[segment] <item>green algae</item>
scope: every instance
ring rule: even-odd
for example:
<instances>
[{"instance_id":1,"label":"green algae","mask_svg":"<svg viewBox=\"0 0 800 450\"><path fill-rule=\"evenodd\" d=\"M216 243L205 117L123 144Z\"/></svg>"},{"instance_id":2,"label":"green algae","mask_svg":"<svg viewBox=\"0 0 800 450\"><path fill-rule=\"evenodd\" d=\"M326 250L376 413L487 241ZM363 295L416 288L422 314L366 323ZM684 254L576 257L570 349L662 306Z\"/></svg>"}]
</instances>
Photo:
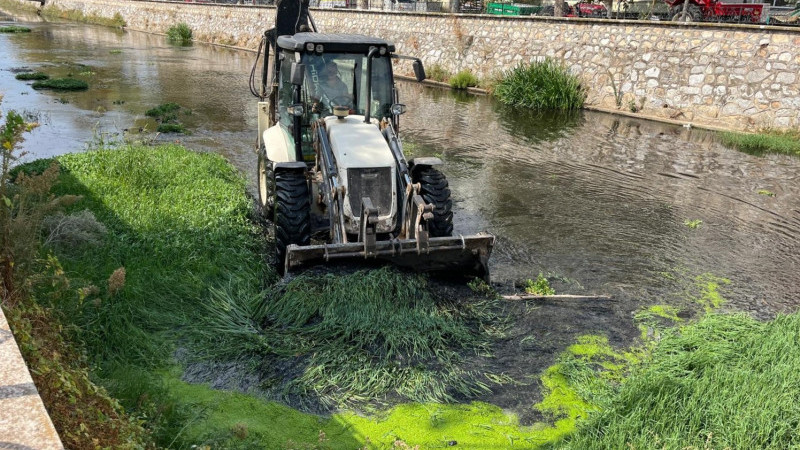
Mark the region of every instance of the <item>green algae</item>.
<instances>
[{"instance_id":1,"label":"green algae","mask_svg":"<svg viewBox=\"0 0 800 450\"><path fill-rule=\"evenodd\" d=\"M695 302L704 308L705 312L708 313L721 307L726 301L719 291L721 286L731 284L730 280L725 278L719 277L709 273L705 273L696 277L695 280L696 285L700 290L700 295L695 298Z\"/></svg>"},{"instance_id":2,"label":"green algae","mask_svg":"<svg viewBox=\"0 0 800 450\"><path fill-rule=\"evenodd\" d=\"M412 403L400 405L370 417L351 412L339 413L327 418L300 412L287 406L245 394L215 390L205 385L190 384L179 380L176 373L165 374L165 383L171 395L197 412L176 441L186 445L211 445L215 448L321 448L330 449L393 448L397 441L422 448L437 448L456 445L460 448L527 448L550 439L552 434L536 428L520 426L517 416L504 413L500 407L480 402L453 405Z\"/></svg>"}]
</instances>

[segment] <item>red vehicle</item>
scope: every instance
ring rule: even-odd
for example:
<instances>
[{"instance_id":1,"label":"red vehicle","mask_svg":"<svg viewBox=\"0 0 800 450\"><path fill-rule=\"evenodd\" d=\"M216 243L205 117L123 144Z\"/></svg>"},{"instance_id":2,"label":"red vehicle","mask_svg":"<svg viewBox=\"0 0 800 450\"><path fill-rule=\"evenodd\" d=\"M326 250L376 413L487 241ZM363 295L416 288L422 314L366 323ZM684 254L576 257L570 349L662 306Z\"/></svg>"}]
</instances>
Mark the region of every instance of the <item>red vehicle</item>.
<instances>
[{"instance_id":1,"label":"red vehicle","mask_svg":"<svg viewBox=\"0 0 800 450\"><path fill-rule=\"evenodd\" d=\"M763 5L759 3L726 3L716 0L689 0L684 10L684 0L664 0L666 4L670 6L670 13L673 21L703 21L726 22L749 23L756 23L760 22L763 10Z\"/></svg>"},{"instance_id":2,"label":"red vehicle","mask_svg":"<svg viewBox=\"0 0 800 450\"><path fill-rule=\"evenodd\" d=\"M593 3L588 3L580 2L571 7L570 9L565 11L568 17L577 17L600 18L607 18L607 9L603 4Z\"/></svg>"}]
</instances>

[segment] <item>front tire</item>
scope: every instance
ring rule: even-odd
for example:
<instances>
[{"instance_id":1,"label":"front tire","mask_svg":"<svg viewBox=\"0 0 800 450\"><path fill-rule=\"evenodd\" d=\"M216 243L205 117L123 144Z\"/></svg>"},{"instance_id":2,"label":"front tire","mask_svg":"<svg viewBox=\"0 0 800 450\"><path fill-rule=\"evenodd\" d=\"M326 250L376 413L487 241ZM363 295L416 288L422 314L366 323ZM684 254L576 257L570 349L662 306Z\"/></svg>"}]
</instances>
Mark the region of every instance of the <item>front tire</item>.
<instances>
[{"instance_id":1,"label":"front tire","mask_svg":"<svg viewBox=\"0 0 800 450\"><path fill-rule=\"evenodd\" d=\"M300 171L280 170L274 174L275 186L274 213L273 219L275 234L275 243L278 271L282 276L285 272L287 248L290 244L306 245L310 243L311 232L310 219L310 199L308 186L304 172Z\"/></svg>"},{"instance_id":2,"label":"front tire","mask_svg":"<svg viewBox=\"0 0 800 450\"><path fill-rule=\"evenodd\" d=\"M415 172L413 181L420 184L420 193L424 201L429 204L433 205L433 219L428 222L428 230L431 237L444 237L451 236L453 231L453 218L451 194L448 182L444 174L432 167L427 167Z\"/></svg>"}]
</instances>

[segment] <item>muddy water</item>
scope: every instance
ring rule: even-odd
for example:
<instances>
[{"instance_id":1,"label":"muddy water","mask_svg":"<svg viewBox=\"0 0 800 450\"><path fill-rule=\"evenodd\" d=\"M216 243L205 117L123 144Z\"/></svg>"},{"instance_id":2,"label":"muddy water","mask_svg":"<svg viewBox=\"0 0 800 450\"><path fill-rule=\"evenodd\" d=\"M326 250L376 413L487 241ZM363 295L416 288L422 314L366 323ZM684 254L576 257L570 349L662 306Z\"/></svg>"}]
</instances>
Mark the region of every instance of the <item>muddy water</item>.
<instances>
[{"instance_id":1,"label":"muddy water","mask_svg":"<svg viewBox=\"0 0 800 450\"><path fill-rule=\"evenodd\" d=\"M442 156L455 200L456 232L466 234L487 229L499 237L491 262L494 280L505 290L515 281L547 273L560 293L609 294L619 300L629 312L647 304L680 301L696 294L695 278L706 273L732 280L720 289L730 308L749 311L763 317L795 310L800 302L800 160L780 156L754 157L722 147L709 132L589 112L568 116L539 115L505 108L484 97L467 96L400 82L401 97L409 108L401 123L405 140L414 144L416 154ZM1 107L36 114L42 124L23 144L29 159L82 150L103 141L142 137L137 130L155 125L144 118L144 111L164 102L175 102L192 111L181 116L191 135L159 135L156 140L177 141L196 149L219 152L248 174L253 173L254 101L246 85L254 54L200 45L176 48L160 37L84 25L29 22L32 34L0 35L0 91L4 96ZM32 90L30 83L14 80L14 71L24 68L86 79L92 87L85 93L61 93ZM691 221L703 221L696 229L685 224Z\"/></svg>"}]
</instances>

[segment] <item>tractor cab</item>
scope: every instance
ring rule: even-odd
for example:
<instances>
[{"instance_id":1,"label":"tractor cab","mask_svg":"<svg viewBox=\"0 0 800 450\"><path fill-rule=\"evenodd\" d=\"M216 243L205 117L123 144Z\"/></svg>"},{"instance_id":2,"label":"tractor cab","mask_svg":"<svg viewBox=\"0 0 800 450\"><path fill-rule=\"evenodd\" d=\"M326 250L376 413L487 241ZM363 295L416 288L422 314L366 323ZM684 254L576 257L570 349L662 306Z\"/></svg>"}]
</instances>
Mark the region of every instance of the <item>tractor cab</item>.
<instances>
[{"instance_id":1,"label":"tractor cab","mask_svg":"<svg viewBox=\"0 0 800 450\"><path fill-rule=\"evenodd\" d=\"M277 121L285 131L293 145L299 137L301 152L304 160L309 161L314 159L312 124L328 116L356 116L364 122L378 124L384 117L397 122L392 113L392 106L396 98L394 87L391 60L394 45L383 40L359 35L307 33L299 33L289 36L282 36L277 39L279 54L276 62L278 75Z\"/></svg>"}]
</instances>

